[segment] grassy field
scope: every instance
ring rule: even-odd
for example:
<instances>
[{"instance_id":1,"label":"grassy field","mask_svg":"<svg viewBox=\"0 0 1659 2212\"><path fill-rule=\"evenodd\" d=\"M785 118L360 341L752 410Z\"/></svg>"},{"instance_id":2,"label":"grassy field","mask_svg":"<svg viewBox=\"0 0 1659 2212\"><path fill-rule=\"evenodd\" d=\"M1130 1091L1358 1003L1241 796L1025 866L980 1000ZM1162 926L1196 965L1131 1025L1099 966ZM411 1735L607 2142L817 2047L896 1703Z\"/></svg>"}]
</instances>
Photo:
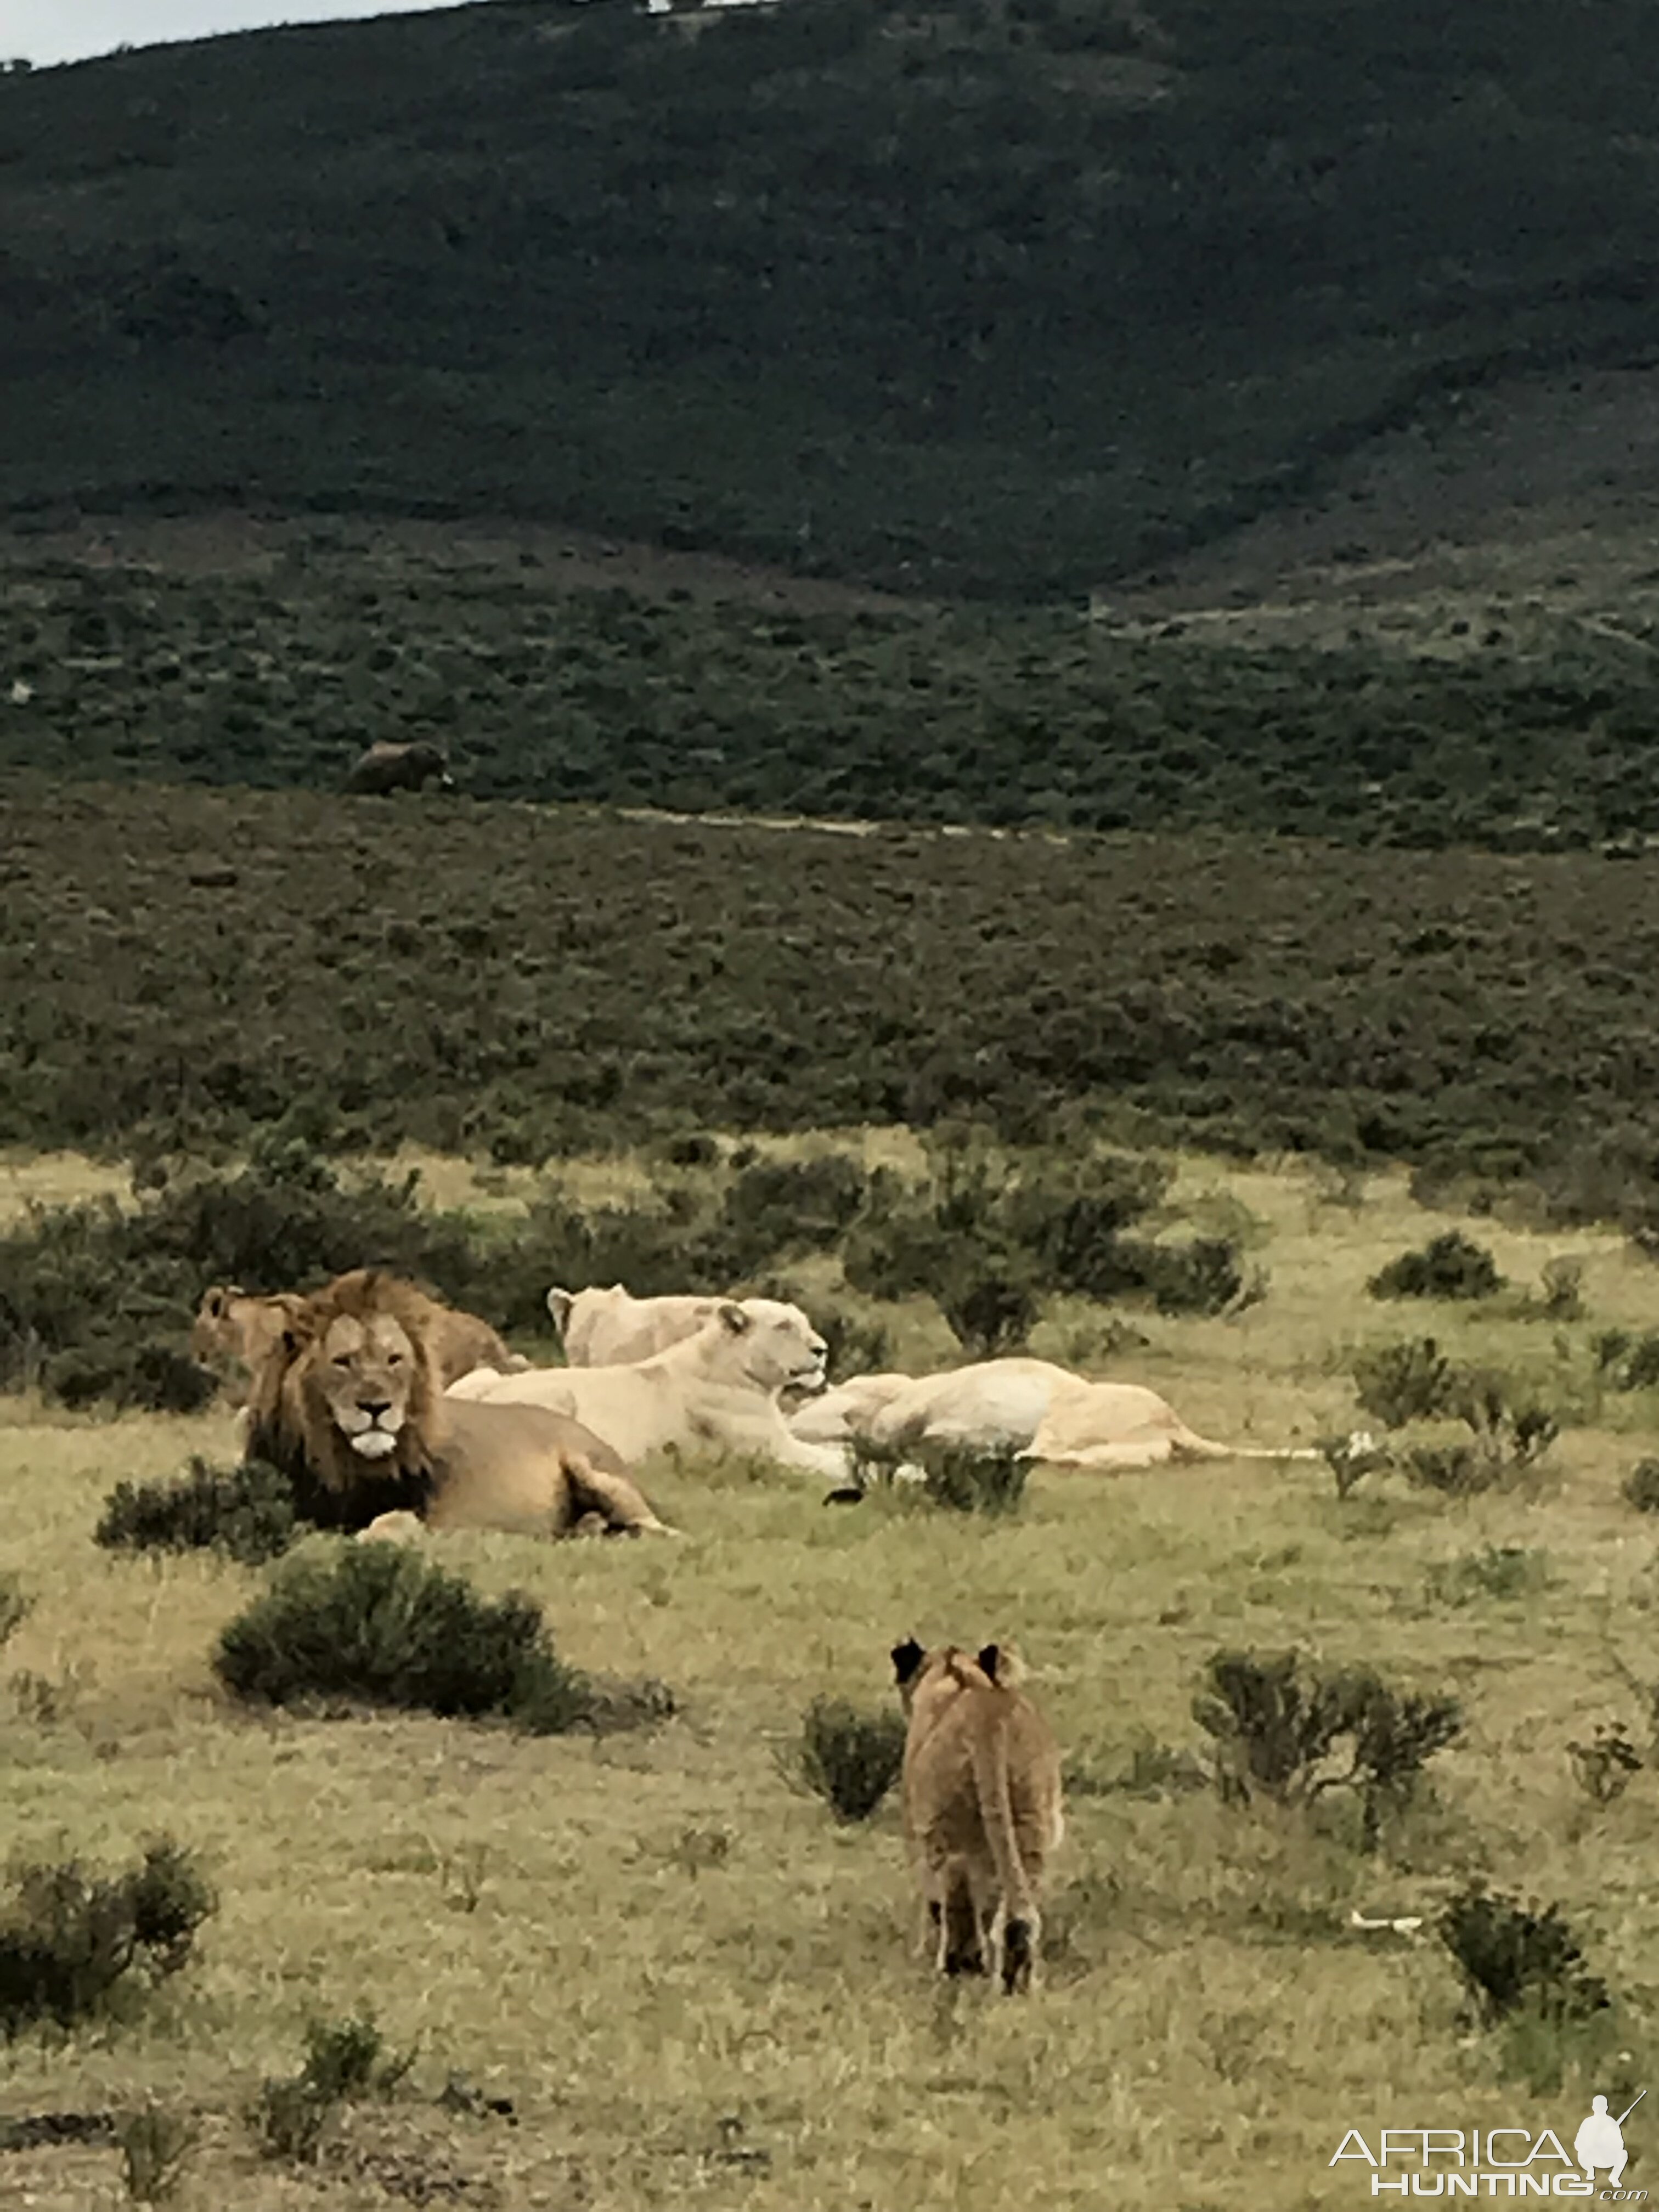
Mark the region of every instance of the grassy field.
<instances>
[{"instance_id":1,"label":"grassy field","mask_svg":"<svg viewBox=\"0 0 1659 2212\"><path fill-rule=\"evenodd\" d=\"M1147 2208L1147 2212L1287 2212L1368 2197L1364 2169L1328 2163L1349 2126L1577 2125L1591 2091L1650 2079L1659 1946L1650 1909L1651 1777L1600 1811L1575 1789L1565 1746L1617 1716L1645 1743L1646 1717L1620 1668L1650 1672L1654 1546L1617 1491L1655 1413L1640 1393L1583 1408L1534 1487L1455 1504L1394 1485L1340 1502L1323 1467L1230 1466L1108 1480L1038 1474L1012 1523L981 1523L887 1501L826 1512L816 1490L710 1471L649 1479L684 1545L545 1547L507 1539L452 1539L441 1554L489 1589L533 1590L571 1661L669 1681L683 1711L653 1735L538 1741L414 1717L326 1724L240 1713L213 1686L210 1643L258 1578L194 1560L138 1565L94 1550L89 1529L111 1482L231 1450L226 1416L94 1421L0 1401L0 1464L15 1565L38 1602L5 1651L0 1837L9 1850L122 1857L161 1826L204 1854L223 1899L199 1958L134 2026L0 2055L4 2111L125 2108L145 2093L206 2116L188 2187L195 2206L720 2206ZM1382 1308L1362 1288L1380 1262L1449 1224L1411 1204L1401 1179L1224 1169L1189 1159L1182 1191L1247 1206L1269 1295L1231 1321L1135 1319L1150 1341L1110 1370L1153 1383L1208 1434L1291 1443L1353 1424L1352 1349L1431 1327L1447 1346L1582 1396L1590 1334L1651 1316L1651 1273L1608 1233L1540 1239L1486 1220L1462 1224L1492 1247L1513 1289L1484 1310ZM938 1990L909 1948L914 1920L894 1806L851 1832L786 1784L776 1763L814 1693L889 1699L888 1645L907 1633L1019 1643L1067 1755L1070 1828L1050 1893L1047 1989L1026 2005ZM1463 1700L1467 1730L1432 1765L1433 1791L1381 1859L1291 1819L1224 1809L1208 1791L1138 1795L1120 1787L1139 1747L1200 1745L1188 1705L1212 1650L1296 1645ZM1455 1974L1433 1936L1353 1932L1349 1911L1427 1915L1473 1870L1516 1893L1556 1899L1620 2000L1616 2077L1528 2081L1515 2045L1461 2023ZM306 2021L367 2002L419 2060L397 2100L354 2112L329 2162L307 2176L256 2163L237 2113L262 2077L296 2065ZM6 2201L72 2212L124 2201L113 2153L46 2149L0 2156ZM1526 1317L1521 1295L1561 1253L1583 1260L1584 1318L1559 1325ZM514 2101L516 2124L448 2114L432 2101L452 2068ZM1531 1554L1525 1594L1504 1599L1460 1571L1493 1546ZM900 1318L905 1357L931 1362L943 1342L923 1311ZM13 1190L70 1175L62 1159L11 1165ZM1036 1340L1053 1352L1086 1316L1062 1311ZM1647 2179L1638 2120L1628 2185Z\"/></svg>"}]
</instances>

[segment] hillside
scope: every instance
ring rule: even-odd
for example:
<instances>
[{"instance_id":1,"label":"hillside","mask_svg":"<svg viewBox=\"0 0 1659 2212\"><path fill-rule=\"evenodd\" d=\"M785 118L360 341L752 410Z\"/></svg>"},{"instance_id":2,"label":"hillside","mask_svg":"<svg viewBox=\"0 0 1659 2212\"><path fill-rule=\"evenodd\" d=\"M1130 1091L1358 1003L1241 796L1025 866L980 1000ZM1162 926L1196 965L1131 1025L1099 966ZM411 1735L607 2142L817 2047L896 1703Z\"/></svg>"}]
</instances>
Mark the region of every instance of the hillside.
<instances>
[{"instance_id":1,"label":"hillside","mask_svg":"<svg viewBox=\"0 0 1659 2212\"><path fill-rule=\"evenodd\" d=\"M1659 932L1659 862L1352 852L1307 842L878 832L867 836L606 817L597 811L17 781L1 789L0 1144L198 1151L273 1124L341 1150L416 1142L512 1161L701 1131L981 1119L1023 1140L1084 1121L1224 1150L1413 1159L1435 1173L1541 1178L1569 1216L1650 1218L1659 1146L1659 1043L1644 977Z\"/></svg>"},{"instance_id":2,"label":"hillside","mask_svg":"<svg viewBox=\"0 0 1659 2212\"><path fill-rule=\"evenodd\" d=\"M1650 88L1659 73L1659 21L1643 0L1463 0L1460 8L1309 0L980 0L951 13L859 0L795 0L777 9L648 16L623 5L496 0L429 16L253 34L0 79L0 308L7 329L0 507L16 516L218 508L538 517L916 590L1041 599L1126 576L1320 493L1351 458L1407 423L1418 426L1413 486L1433 488L1468 392L1520 408L1541 376L1646 364L1659 340L1652 249L1659 186ZM1550 441L1524 437L1488 497L1501 506Z\"/></svg>"}]
</instances>

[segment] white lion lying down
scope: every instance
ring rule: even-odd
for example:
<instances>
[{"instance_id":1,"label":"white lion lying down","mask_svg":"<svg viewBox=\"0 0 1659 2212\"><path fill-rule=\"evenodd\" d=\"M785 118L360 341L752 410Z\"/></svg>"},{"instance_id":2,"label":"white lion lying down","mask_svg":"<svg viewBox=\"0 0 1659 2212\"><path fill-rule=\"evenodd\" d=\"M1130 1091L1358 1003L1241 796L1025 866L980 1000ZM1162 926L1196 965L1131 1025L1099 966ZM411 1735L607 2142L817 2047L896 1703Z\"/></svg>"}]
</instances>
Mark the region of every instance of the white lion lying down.
<instances>
[{"instance_id":1,"label":"white lion lying down","mask_svg":"<svg viewBox=\"0 0 1659 2212\"><path fill-rule=\"evenodd\" d=\"M824 1382L826 1344L799 1308L774 1300L720 1301L715 1314L696 1334L637 1364L534 1370L512 1376L480 1368L451 1385L447 1395L498 1404L532 1404L568 1414L599 1436L630 1466L657 1451L672 1449L688 1453L738 1453L769 1458L783 1466L842 1481L848 1469L847 1450L807 1441L791 1432L776 1402L785 1388L820 1391Z\"/></svg>"},{"instance_id":2,"label":"white lion lying down","mask_svg":"<svg viewBox=\"0 0 1659 2212\"><path fill-rule=\"evenodd\" d=\"M1054 1466L1128 1471L1164 1463L1232 1459L1317 1459L1316 1450L1234 1446L1205 1438L1191 1430L1164 1398L1141 1385L1086 1380L1052 1363L1025 1357L981 1362L920 1379L885 1374L857 1378L829 1392L794 1418L791 1427L819 1441L866 1439L878 1448L912 1450L929 1445L1014 1449L1026 1460Z\"/></svg>"}]
</instances>

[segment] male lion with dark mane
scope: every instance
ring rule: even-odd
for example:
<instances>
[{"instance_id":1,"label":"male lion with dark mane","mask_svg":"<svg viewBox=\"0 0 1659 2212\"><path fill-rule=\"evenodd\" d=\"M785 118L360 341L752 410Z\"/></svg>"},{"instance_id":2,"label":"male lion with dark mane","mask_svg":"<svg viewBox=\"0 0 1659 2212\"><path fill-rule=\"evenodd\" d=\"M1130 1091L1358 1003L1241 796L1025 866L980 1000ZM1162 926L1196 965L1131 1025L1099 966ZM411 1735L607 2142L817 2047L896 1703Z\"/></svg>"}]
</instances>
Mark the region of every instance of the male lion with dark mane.
<instances>
[{"instance_id":1,"label":"male lion with dark mane","mask_svg":"<svg viewBox=\"0 0 1659 2212\"><path fill-rule=\"evenodd\" d=\"M245 1456L272 1463L291 1480L298 1512L319 1525L374 1536L406 1534L410 1518L433 1529L489 1528L556 1536L596 1520L609 1530L668 1534L613 1449L577 1421L544 1408L458 1402L445 1399L433 1354L429 1303L410 1286L374 1270L356 1270L296 1304L253 1376Z\"/></svg>"}]
</instances>

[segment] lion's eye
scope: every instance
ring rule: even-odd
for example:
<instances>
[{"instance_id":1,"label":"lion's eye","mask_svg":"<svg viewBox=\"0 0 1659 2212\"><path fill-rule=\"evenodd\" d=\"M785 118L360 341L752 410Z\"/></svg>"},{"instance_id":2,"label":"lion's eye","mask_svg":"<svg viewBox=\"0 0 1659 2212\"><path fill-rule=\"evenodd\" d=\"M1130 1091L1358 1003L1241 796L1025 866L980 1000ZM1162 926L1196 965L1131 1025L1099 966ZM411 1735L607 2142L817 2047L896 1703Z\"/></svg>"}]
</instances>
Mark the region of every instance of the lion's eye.
<instances>
[{"instance_id":1,"label":"lion's eye","mask_svg":"<svg viewBox=\"0 0 1659 2212\"><path fill-rule=\"evenodd\" d=\"M404 1364L404 1356L394 1352L388 1356L388 1364L394 1369Z\"/></svg>"},{"instance_id":2,"label":"lion's eye","mask_svg":"<svg viewBox=\"0 0 1659 2212\"><path fill-rule=\"evenodd\" d=\"M332 1363L337 1368L348 1369L353 1364L349 1355L337 1355L334 1358Z\"/></svg>"}]
</instances>

